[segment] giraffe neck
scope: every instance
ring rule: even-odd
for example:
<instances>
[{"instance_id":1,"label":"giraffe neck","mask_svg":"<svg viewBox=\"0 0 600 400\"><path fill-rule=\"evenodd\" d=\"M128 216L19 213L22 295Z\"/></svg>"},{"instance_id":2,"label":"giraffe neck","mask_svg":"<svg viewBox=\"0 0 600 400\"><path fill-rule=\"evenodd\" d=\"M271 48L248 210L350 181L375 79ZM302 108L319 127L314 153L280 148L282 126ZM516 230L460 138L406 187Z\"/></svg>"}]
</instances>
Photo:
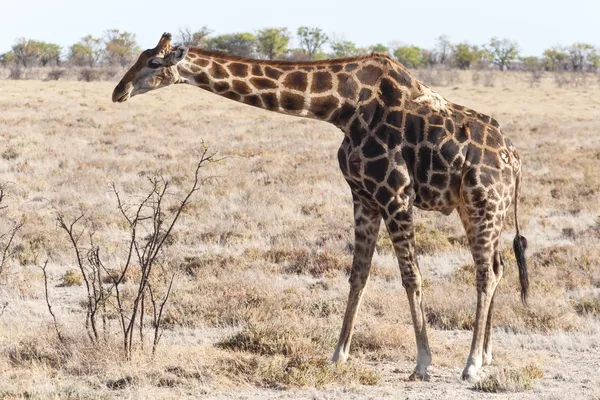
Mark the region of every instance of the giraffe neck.
<instances>
[{"instance_id":1,"label":"giraffe neck","mask_svg":"<svg viewBox=\"0 0 600 400\"><path fill-rule=\"evenodd\" d=\"M347 130L348 115L355 114L359 108L376 100L378 92L377 86L385 70L387 58L377 55L339 60L299 63L244 59L213 52L192 48L183 62L178 64L178 72L188 83L233 100L275 112L327 121Z\"/></svg>"}]
</instances>

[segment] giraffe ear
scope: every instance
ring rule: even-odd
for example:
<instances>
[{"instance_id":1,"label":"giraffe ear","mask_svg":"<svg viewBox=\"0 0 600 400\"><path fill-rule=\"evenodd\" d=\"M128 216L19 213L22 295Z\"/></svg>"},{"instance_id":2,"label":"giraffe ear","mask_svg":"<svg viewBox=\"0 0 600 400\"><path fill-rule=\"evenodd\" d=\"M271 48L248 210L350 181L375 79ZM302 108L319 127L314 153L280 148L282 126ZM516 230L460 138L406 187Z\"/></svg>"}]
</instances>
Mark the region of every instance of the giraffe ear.
<instances>
[{"instance_id":1,"label":"giraffe ear","mask_svg":"<svg viewBox=\"0 0 600 400\"><path fill-rule=\"evenodd\" d=\"M182 46L176 46L178 47L174 47L172 51L165 58L165 63L168 67L169 66L175 65L183 60L186 56L188 52L188 47Z\"/></svg>"}]
</instances>

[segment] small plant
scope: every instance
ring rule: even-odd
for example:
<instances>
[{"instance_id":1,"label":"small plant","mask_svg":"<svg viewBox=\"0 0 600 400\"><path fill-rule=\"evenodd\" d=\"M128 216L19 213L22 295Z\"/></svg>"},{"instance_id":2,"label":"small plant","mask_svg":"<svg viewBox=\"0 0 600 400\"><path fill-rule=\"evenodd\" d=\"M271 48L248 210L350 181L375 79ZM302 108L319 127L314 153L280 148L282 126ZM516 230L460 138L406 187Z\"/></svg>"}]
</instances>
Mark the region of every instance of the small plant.
<instances>
[{"instance_id":1,"label":"small plant","mask_svg":"<svg viewBox=\"0 0 600 400\"><path fill-rule=\"evenodd\" d=\"M61 286L66 287L77 286L81 286L83 282L81 276L74 270L69 270L62 276L61 281Z\"/></svg>"},{"instance_id":2,"label":"small plant","mask_svg":"<svg viewBox=\"0 0 600 400\"><path fill-rule=\"evenodd\" d=\"M543 372L535 365L530 365L519 369L503 369L489 375L476 384L473 388L475 390L491 393L516 392L521 392L527 390L531 390L533 387L533 380L541 378L543 376Z\"/></svg>"},{"instance_id":3,"label":"small plant","mask_svg":"<svg viewBox=\"0 0 600 400\"><path fill-rule=\"evenodd\" d=\"M583 315L600 316L600 296L590 296L579 299L574 305L575 310L578 314Z\"/></svg>"}]
</instances>

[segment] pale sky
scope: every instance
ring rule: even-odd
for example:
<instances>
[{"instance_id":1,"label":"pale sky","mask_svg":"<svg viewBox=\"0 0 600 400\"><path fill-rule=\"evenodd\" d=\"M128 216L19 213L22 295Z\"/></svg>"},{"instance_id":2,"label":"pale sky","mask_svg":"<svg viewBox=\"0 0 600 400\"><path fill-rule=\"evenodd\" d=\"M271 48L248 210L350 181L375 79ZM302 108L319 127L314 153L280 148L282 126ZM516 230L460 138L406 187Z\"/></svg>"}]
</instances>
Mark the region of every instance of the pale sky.
<instances>
[{"instance_id":1,"label":"pale sky","mask_svg":"<svg viewBox=\"0 0 600 400\"><path fill-rule=\"evenodd\" d=\"M600 45L599 28L600 0L541 1L537 0L394 0L334 0L209 0L178 0L174 1L138 0L0 0L0 12L3 16L1 25L0 53L8 51L17 38L23 37L57 43L66 48L87 34L101 36L106 29L114 28L134 32L142 49L154 47L164 30L177 34L178 28L187 26L195 30L206 24L216 34L256 30L267 27L286 26L294 33L299 26L320 27L329 34L355 42L358 46L365 47L377 43L387 44L394 41L430 48L434 46L436 37L447 34L453 42L467 41L472 44L485 44L493 35L518 41L524 55L540 55L547 47L582 42Z\"/></svg>"}]
</instances>

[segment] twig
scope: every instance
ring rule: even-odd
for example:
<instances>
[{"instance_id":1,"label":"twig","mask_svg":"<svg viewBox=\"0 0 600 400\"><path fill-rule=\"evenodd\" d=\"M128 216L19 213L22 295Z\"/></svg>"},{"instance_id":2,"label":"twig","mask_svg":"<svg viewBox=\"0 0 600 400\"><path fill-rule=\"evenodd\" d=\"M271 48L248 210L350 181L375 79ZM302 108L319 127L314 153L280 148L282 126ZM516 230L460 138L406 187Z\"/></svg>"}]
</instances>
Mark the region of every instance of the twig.
<instances>
[{"instance_id":1,"label":"twig","mask_svg":"<svg viewBox=\"0 0 600 400\"><path fill-rule=\"evenodd\" d=\"M48 260L46 260L43 266L39 266L41 267L43 273L44 281L45 296L47 307L53 319L54 325L59 341L64 344L64 340L62 336L58 327L57 319L52 309L52 306L49 298L48 281L46 269L47 268Z\"/></svg>"}]
</instances>

